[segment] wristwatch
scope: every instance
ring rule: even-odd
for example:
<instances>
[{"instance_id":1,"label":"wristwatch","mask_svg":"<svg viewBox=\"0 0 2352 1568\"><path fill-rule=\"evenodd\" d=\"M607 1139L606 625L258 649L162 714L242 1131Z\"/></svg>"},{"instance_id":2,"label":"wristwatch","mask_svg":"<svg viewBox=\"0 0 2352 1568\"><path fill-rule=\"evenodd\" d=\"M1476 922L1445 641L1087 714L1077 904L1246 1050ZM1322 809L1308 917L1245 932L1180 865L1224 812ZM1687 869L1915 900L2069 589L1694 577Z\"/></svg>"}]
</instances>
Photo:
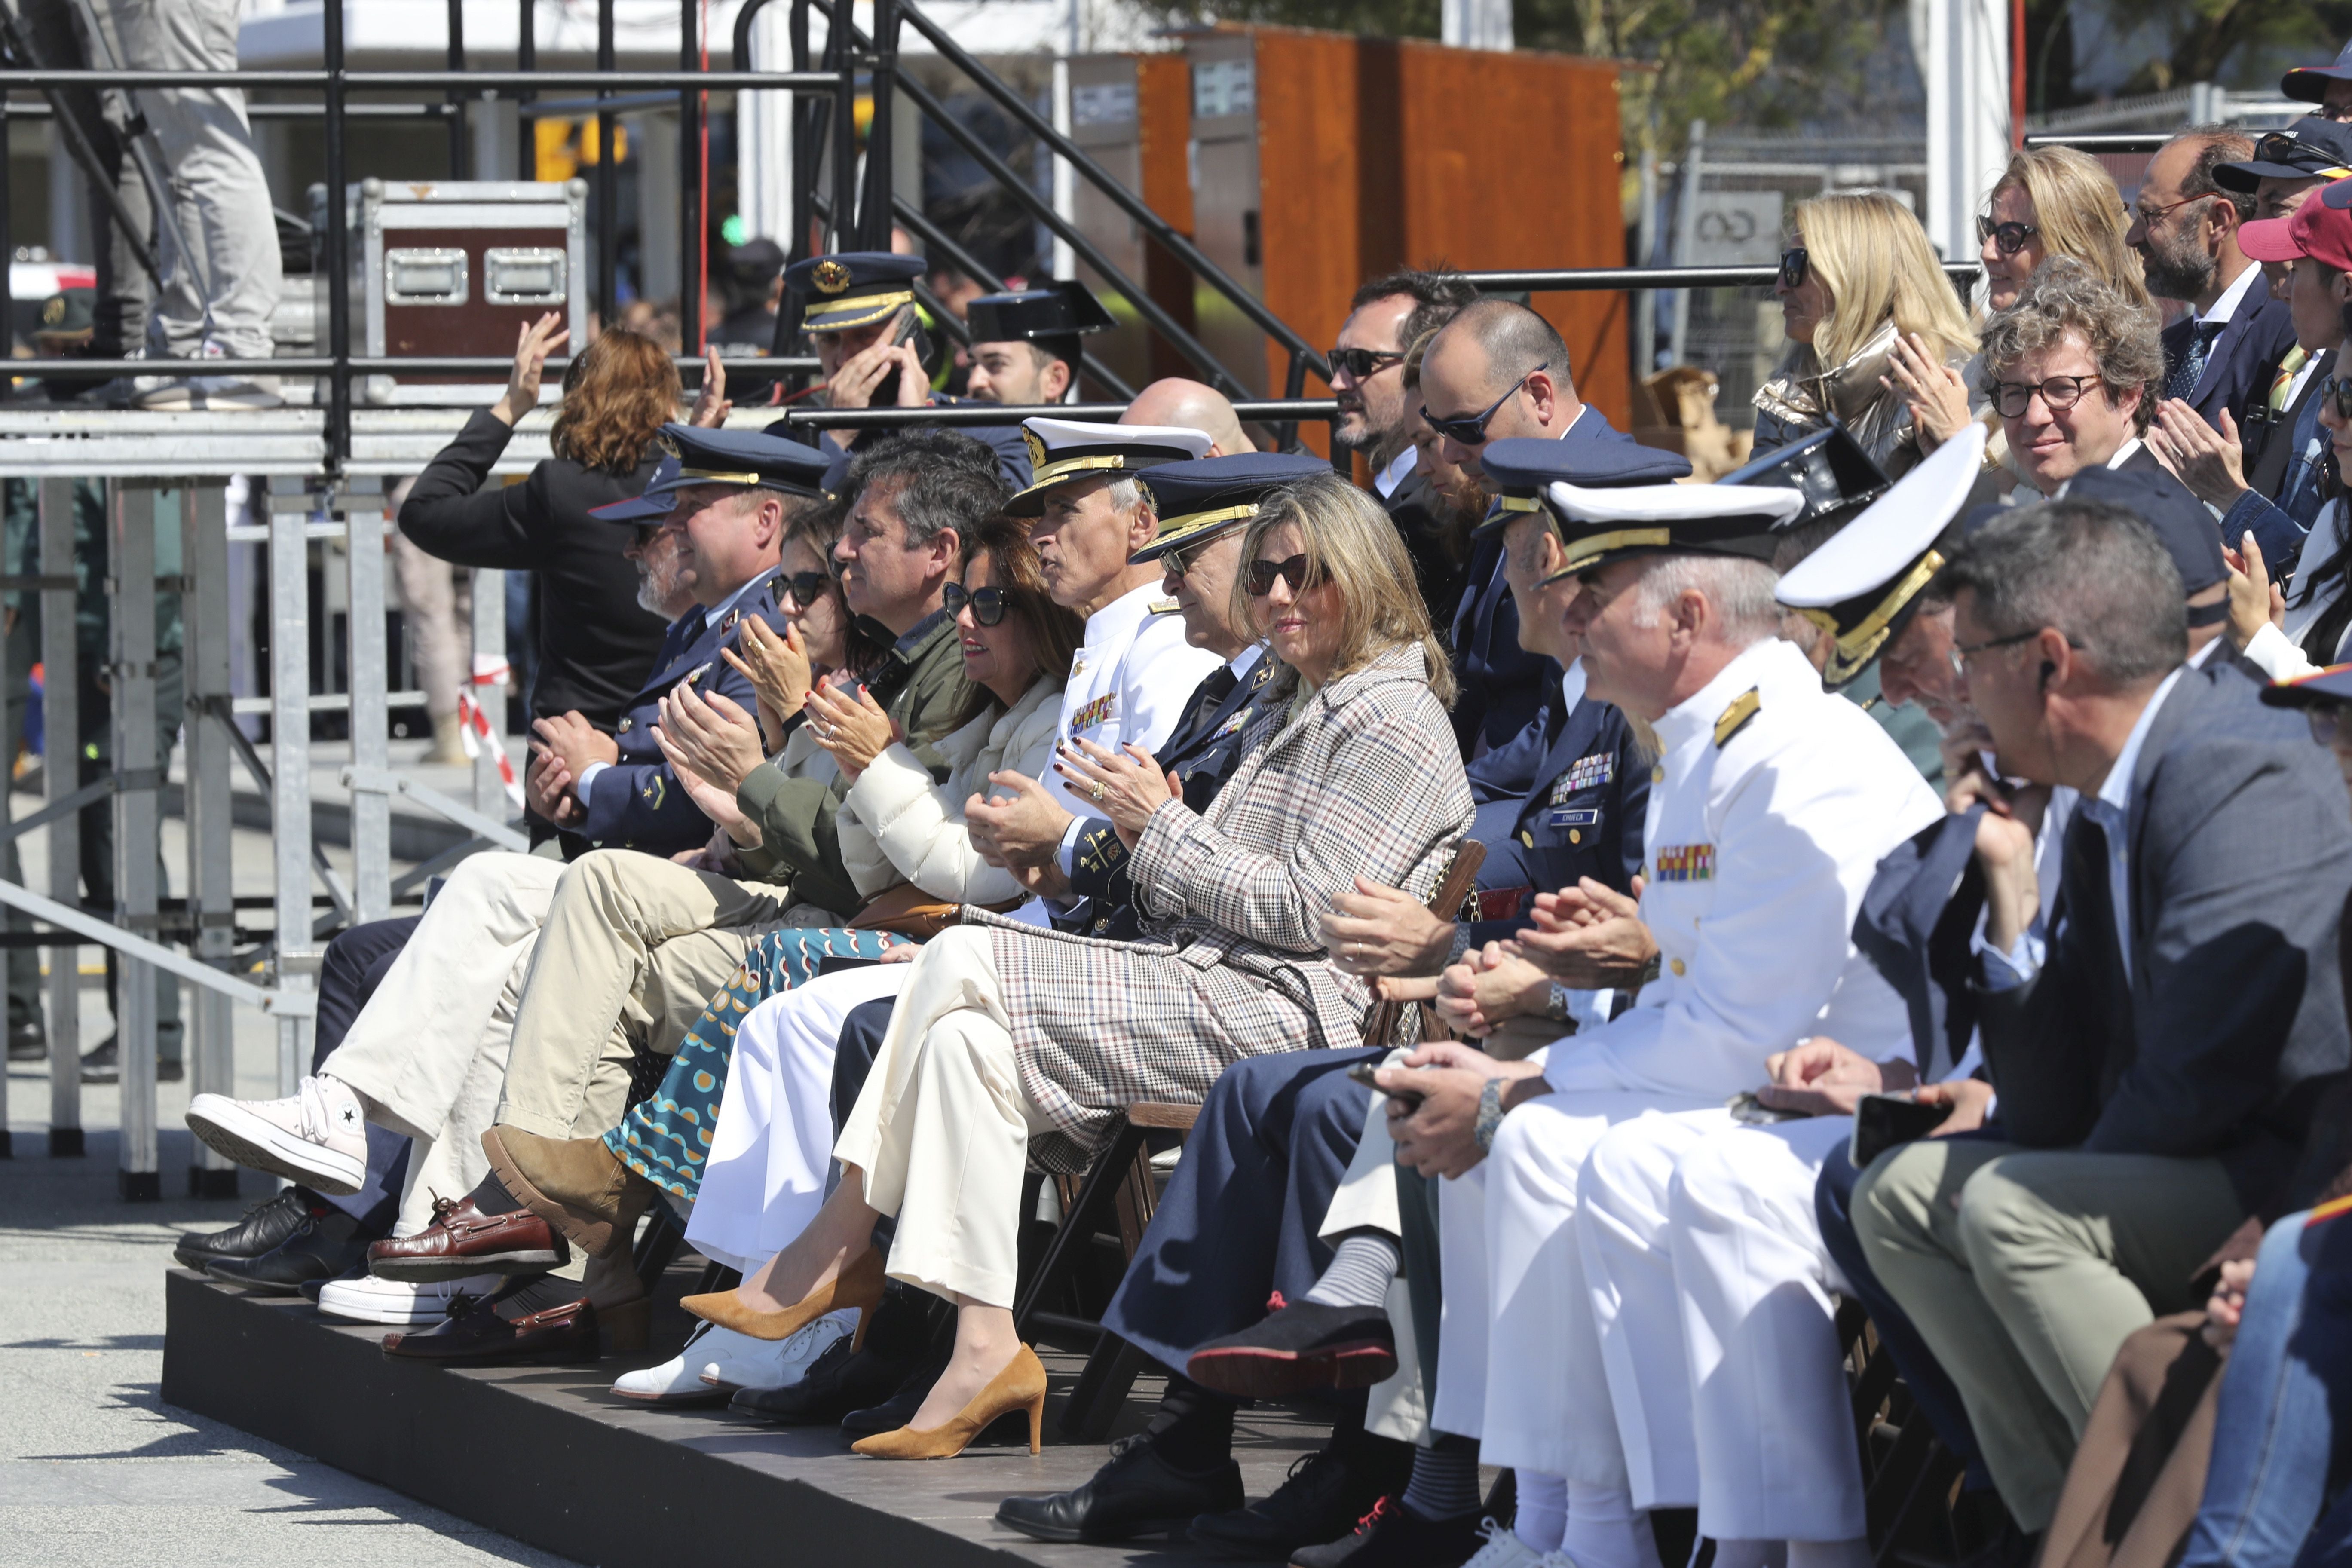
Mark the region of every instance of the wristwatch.
<instances>
[{"instance_id":1,"label":"wristwatch","mask_svg":"<svg viewBox=\"0 0 2352 1568\"><path fill-rule=\"evenodd\" d=\"M1501 1099L1507 1081L1503 1079L1498 1078L1486 1080L1482 1089L1474 1124L1474 1135L1481 1150L1489 1152L1504 1114Z\"/></svg>"},{"instance_id":2,"label":"wristwatch","mask_svg":"<svg viewBox=\"0 0 2352 1568\"><path fill-rule=\"evenodd\" d=\"M1564 1024L1570 1022L1571 1016L1570 999L1570 994L1568 988L1554 982L1549 987L1544 1016L1551 1022Z\"/></svg>"}]
</instances>

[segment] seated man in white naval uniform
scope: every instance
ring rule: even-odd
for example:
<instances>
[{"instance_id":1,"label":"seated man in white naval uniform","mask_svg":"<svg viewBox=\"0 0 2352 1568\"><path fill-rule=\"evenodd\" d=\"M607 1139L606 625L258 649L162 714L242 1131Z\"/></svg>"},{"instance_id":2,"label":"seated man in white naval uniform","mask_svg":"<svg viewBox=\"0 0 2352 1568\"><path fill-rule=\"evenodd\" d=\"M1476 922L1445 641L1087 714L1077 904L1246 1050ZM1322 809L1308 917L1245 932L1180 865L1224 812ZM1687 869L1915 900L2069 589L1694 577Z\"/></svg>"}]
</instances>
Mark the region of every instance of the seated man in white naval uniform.
<instances>
[{"instance_id":1,"label":"seated man in white naval uniform","mask_svg":"<svg viewBox=\"0 0 2352 1568\"><path fill-rule=\"evenodd\" d=\"M1657 944L1663 970L1633 1007L1608 1024L1510 1064L1452 1042L1428 1047L1381 1075L1381 1086L1423 1096L1389 1107L1399 1159L1451 1179L1441 1190L1444 1310L1433 1426L1481 1439L1483 1459L1517 1470L1524 1508L1558 1525L1558 1538L1492 1543L1490 1553L1559 1550L1582 1568L1659 1568L1645 1519L1638 1517L1601 1352L1602 1332L1575 1233L1579 1179L1590 1151L1612 1126L1643 1115L1707 1110L1761 1080L1767 1059L1810 1034L1852 977L1867 970L1848 941L1856 909L1880 855L1940 816L1943 807L1895 743L1856 707L1827 693L1805 656L1779 637L1769 530L1802 506L1792 489L1717 486L1588 491L1554 484L1548 498L1570 530L1567 567L1586 587L1567 615L1583 641L1589 693L1654 726L1663 749L1647 806L1643 917Z\"/></svg>"},{"instance_id":2,"label":"seated man in white naval uniform","mask_svg":"<svg viewBox=\"0 0 2352 1568\"><path fill-rule=\"evenodd\" d=\"M1822 1163L1851 1136L1852 1116L1817 1112L1850 1107L1860 1088L1898 1089L1956 1069L1932 1037L1923 1064L1902 1001L1874 969L1850 971L1811 1040L1766 1060L1774 1082L1759 1092L1766 1105L1790 1108L1741 1114L1723 1107L1642 1117L1618 1126L1596 1143L1581 1175L1576 1227L1635 1505L1645 1508L1697 1506L1699 1534L1715 1541L1717 1568L1762 1568L1786 1542L1788 1568L1869 1568L1863 1489L1832 1298L1844 1285L1822 1242L1813 1197ZM1780 580L1778 601L1820 625L1832 645L1823 677L1834 688L1852 680L1908 630L1921 596L1958 533L1953 522L1978 473L1985 433L1975 426L1939 449ZM1770 1126L1752 1123L1770 1114L1801 1116Z\"/></svg>"}]
</instances>

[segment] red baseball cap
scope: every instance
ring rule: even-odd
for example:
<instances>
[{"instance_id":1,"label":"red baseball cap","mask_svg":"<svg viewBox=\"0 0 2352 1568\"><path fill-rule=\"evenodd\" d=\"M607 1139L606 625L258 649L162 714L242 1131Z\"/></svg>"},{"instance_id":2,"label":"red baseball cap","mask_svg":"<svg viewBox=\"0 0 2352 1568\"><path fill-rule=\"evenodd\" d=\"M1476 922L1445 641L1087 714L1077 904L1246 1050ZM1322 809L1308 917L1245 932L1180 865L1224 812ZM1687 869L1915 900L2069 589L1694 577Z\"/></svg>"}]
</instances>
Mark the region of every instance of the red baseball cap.
<instances>
[{"instance_id":1,"label":"red baseball cap","mask_svg":"<svg viewBox=\"0 0 2352 1568\"><path fill-rule=\"evenodd\" d=\"M2338 203L2352 194L2352 180L2345 180L2314 192L2286 218L2246 222L2237 232L2242 253L2257 261L2284 262L2308 257L2339 270L2352 271L2352 210ZM2342 193L2335 202L2324 198L2332 193Z\"/></svg>"}]
</instances>

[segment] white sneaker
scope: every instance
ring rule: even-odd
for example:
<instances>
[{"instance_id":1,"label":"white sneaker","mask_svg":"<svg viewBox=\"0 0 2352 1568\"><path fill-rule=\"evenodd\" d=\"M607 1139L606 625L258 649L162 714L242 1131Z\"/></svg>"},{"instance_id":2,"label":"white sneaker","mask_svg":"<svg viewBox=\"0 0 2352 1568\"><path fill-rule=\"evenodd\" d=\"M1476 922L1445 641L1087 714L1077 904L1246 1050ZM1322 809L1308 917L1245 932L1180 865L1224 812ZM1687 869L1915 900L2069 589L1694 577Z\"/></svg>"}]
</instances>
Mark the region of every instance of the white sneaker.
<instances>
[{"instance_id":1,"label":"white sneaker","mask_svg":"<svg viewBox=\"0 0 2352 1568\"><path fill-rule=\"evenodd\" d=\"M1555 1554L1539 1553L1518 1538L1513 1530L1487 1519L1479 1527L1486 1543L1464 1564L1464 1568L1538 1568L1538 1564L1549 1564Z\"/></svg>"},{"instance_id":2,"label":"white sneaker","mask_svg":"<svg viewBox=\"0 0 2352 1568\"><path fill-rule=\"evenodd\" d=\"M678 1355L657 1366L623 1374L612 1386L613 1393L623 1397L651 1403L690 1404L715 1403L724 1395L703 1384L698 1373L703 1348L716 1337L744 1338L712 1323L699 1322Z\"/></svg>"},{"instance_id":3,"label":"white sneaker","mask_svg":"<svg viewBox=\"0 0 2352 1568\"><path fill-rule=\"evenodd\" d=\"M240 1165L282 1175L328 1195L347 1195L360 1191L366 1173L366 1124L356 1093L331 1077L305 1077L294 1096L274 1100L239 1101L214 1092L194 1096L184 1116L187 1126L206 1146Z\"/></svg>"},{"instance_id":4,"label":"white sneaker","mask_svg":"<svg viewBox=\"0 0 2352 1568\"><path fill-rule=\"evenodd\" d=\"M818 1318L782 1342L766 1342L730 1332L728 1344L707 1343L688 1359L701 1361L699 1381L708 1387L731 1392L737 1389L773 1390L793 1386L803 1381L812 1364L835 1342L854 1331L859 1315L856 1310L844 1310Z\"/></svg>"},{"instance_id":5,"label":"white sneaker","mask_svg":"<svg viewBox=\"0 0 2352 1568\"><path fill-rule=\"evenodd\" d=\"M508 1282L503 1275L481 1274L457 1279L424 1283L391 1280L373 1276L330 1281L321 1289L318 1303L321 1315L355 1321L398 1326L431 1326L445 1319L451 1299L460 1292L478 1297L490 1295Z\"/></svg>"},{"instance_id":6,"label":"white sneaker","mask_svg":"<svg viewBox=\"0 0 2352 1568\"><path fill-rule=\"evenodd\" d=\"M213 412L259 410L284 406L276 376L195 375L177 376L148 375L134 378L132 401L135 406L145 411L176 412L205 411ZM207 338L195 355L176 363L195 365L205 360L233 358L222 345Z\"/></svg>"}]
</instances>

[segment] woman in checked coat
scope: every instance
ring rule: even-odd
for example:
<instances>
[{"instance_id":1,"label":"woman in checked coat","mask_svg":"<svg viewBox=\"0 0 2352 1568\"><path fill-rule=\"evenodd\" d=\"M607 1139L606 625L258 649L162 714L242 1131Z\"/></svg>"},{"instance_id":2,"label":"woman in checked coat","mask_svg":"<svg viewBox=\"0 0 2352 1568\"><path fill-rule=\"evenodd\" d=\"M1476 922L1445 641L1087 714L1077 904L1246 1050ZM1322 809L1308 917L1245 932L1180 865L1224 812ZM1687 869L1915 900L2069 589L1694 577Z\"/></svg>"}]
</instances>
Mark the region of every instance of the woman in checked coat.
<instances>
[{"instance_id":1,"label":"woman in checked coat","mask_svg":"<svg viewBox=\"0 0 2352 1568\"><path fill-rule=\"evenodd\" d=\"M1032 1163L1075 1169L1118 1108L1139 1100L1199 1100L1227 1064L1244 1055L1356 1044L1370 994L1329 963L1319 922L1359 876L1427 898L1472 819L1472 802L1444 709L1452 680L1396 532L1378 506L1344 481L1316 479L1268 499L1244 534L1236 605L1281 663L1241 763L1203 816L1186 808L1148 754L1066 749L1057 764L1128 841L1147 941L1106 942L977 914L929 943L913 962L884 1044L835 1149L844 1180L805 1232L736 1290L688 1300L689 1311L758 1339L782 1339L826 1311L877 1303L886 1273L956 1300L961 1310L955 1356L909 1426L856 1445L877 1458L944 1457L1011 1409L1042 1411L1044 1372L1012 1324L1021 1176ZM879 1214L898 1217L887 1266L869 1240Z\"/></svg>"}]
</instances>

